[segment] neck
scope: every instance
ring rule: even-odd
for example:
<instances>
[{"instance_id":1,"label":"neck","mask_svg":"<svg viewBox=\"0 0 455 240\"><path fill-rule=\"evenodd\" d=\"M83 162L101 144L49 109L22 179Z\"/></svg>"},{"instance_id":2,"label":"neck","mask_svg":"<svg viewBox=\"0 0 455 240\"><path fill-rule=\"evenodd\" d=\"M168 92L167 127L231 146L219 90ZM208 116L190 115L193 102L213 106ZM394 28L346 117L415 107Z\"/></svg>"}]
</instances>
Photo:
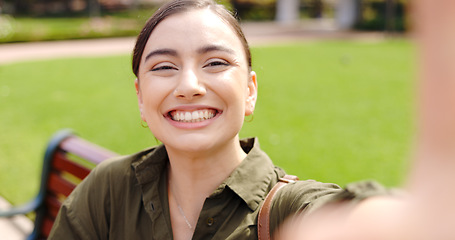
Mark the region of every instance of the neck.
<instances>
[{"instance_id":1,"label":"neck","mask_svg":"<svg viewBox=\"0 0 455 240\"><path fill-rule=\"evenodd\" d=\"M174 189L177 195L181 192L186 192L206 198L224 181L241 162L246 156L246 154L241 147L238 140L238 136L230 142L230 143L212 150L191 152L186 152L175 150L166 146L169 157L170 164L169 171L169 178L172 179L176 189Z\"/></svg>"},{"instance_id":2,"label":"neck","mask_svg":"<svg viewBox=\"0 0 455 240\"><path fill-rule=\"evenodd\" d=\"M238 141L238 136L231 143L211 151L186 152L178 151L166 146L169 158L168 191L169 202L174 239L189 239L192 235L205 200L234 170L246 156ZM195 226L189 229L189 225Z\"/></svg>"}]
</instances>

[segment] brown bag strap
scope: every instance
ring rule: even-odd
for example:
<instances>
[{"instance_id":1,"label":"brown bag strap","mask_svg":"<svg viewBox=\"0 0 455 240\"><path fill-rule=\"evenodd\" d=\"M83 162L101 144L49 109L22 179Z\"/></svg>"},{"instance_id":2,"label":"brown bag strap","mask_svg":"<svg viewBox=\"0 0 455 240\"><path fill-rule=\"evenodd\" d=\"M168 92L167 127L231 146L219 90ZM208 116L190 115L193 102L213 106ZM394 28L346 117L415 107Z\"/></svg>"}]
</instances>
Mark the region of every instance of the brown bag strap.
<instances>
[{"instance_id":1,"label":"brown bag strap","mask_svg":"<svg viewBox=\"0 0 455 240\"><path fill-rule=\"evenodd\" d=\"M298 180L297 176L290 175L286 175L282 178L279 178L279 181L277 183L268 194L265 199L263 203L259 212L258 219L258 239L261 240L269 240L271 239L270 232L270 211L272 200L275 194L284 186L288 183L291 183Z\"/></svg>"}]
</instances>

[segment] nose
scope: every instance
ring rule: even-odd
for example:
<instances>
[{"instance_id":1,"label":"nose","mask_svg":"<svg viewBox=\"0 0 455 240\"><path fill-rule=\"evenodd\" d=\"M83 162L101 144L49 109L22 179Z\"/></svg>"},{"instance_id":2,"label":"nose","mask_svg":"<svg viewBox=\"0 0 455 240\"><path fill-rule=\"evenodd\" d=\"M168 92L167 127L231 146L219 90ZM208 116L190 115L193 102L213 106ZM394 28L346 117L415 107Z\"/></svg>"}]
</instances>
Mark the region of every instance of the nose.
<instances>
[{"instance_id":1,"label":"nose","mask_svg":"<svg viewBox=\"0 0 455 240\"><path fill-rule=\"evenodd\" d=\"M178 98L181 98L190 100L196 97L205 95L206 91L205 87L201 84L201 82L196 73L194 70L185 70L181 75L178 81L178 85L177 85L175 90L174 91L174 96Z\"/></svg>"}]
</instances>

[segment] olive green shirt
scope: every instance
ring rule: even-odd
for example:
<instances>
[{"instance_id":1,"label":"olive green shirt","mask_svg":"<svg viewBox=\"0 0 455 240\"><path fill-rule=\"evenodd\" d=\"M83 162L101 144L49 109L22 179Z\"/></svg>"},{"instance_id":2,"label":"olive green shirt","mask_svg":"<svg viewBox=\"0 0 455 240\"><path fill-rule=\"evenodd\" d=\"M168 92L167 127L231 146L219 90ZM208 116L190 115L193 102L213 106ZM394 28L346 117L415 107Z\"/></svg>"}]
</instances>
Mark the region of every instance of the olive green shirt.
<instances>
[{"instance_id":1,"label":"olive green shirt","mask_svg":"<svg viewBox=\"0 0 455 240\"><path fill-rule=\"evenodd\" d=\"M167 171L168 157L165 147L161 145L129 156L123 156L105 161L98 165L64 202L56 219L49 239L160 239L172 239L172 228L170 218L167 189ZM285 172L274 165L267 155L260 149L257 139L241 140L242 147L248 155L233 172L205 201L194 232L193 239L257 239L257 218L260 207L267 194ZM368 184L357 187L342 189L336 185L307 180L286 185L276 196L272 205L271 218L272 231L289 215L298 212L309 212L330 201L342 199L360 199L371 195L382 194L384 190L379 186Z\"/></svg>"}]
</instances>

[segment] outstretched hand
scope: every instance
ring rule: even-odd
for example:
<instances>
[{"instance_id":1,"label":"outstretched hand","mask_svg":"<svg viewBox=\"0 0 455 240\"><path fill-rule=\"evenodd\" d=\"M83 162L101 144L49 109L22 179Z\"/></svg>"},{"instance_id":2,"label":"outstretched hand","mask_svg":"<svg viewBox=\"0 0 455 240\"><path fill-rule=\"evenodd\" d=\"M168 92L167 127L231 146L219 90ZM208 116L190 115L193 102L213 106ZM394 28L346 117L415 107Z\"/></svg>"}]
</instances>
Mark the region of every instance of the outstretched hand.
<instances>
[{"instance_id":1,"label":"outstretched hand","mask_svg":"<svg viewBox=\"0 0 455 240\"><path fill-rule=\"evenodd\" d=\"M354 206L347 203L333 204L322 209L310 216L296 216L292 219L287 220L275 235L275 239L335 240L363 240L367 239L372 240L378 239L397 240L410 239L414 240L455 239L455 228L453 223L455 216L455 148L455 1L451 0L430 1L426 0L412 0L413 29L419 52L418 93L418 131L411 171L405 188L409 195L397 197L377 197L365 200Z\"/></svg>"}]
</instances>

